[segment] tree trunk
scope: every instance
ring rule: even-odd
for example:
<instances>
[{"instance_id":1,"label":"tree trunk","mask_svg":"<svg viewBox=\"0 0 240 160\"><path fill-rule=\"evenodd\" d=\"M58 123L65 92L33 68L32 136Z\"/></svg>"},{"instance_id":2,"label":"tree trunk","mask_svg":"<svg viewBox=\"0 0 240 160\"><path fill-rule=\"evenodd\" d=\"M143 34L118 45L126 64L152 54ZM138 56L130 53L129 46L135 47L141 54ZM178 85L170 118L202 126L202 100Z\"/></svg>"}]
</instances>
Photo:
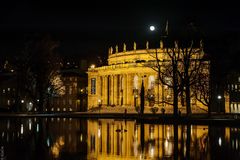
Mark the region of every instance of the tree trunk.
<instances>
[{"instance_id":1,"label":"tree trunk","mask_svg":"<svg viewBox=\"0 0 240 160\"><path fill-rule=\"evenodd\" d=\"M176 88L174 88L174 100L173 104L174 110L174 116L177 117L178 115L178 93Z\"/></svg>"},{"instance_id":2,"label":"tree trunk","mask_svg":"<svg viewBox=\"0 0 240 160\"><path fill-rule=\"evenodd\" d=\"M187 82L186 88L186 92L185 90L186 94L186 104L187 112L187 116L191 115L192 112L191 109L190 95L190 87Z\"/></svg>"},{"instance_id":3,"label":"tree trunk","mask_svg":"<svg viewBox=\"0 0 240 160\"><path fill-rule=\"evenodd\" d=\"M173 95L174 93L173 99L174 97L173 102L174 112L174 116L177 117L178 115L178 88L177 83L178 85L177 78L177 65L175 64L173 64L173 93L174 91Z\"/></svg>"}]
</instances>

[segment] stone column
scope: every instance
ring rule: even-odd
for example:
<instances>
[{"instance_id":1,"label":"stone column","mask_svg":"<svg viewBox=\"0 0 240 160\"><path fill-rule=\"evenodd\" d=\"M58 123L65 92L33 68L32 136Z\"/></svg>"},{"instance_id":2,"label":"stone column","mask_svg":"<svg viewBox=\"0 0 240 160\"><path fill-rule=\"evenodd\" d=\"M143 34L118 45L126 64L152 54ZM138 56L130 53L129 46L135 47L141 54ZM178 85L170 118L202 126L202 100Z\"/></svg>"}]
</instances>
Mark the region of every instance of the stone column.
<instances>
[{"instance_id":1,"label":"stone column","mask_svg":"<svg viewBox=\"0 0 240 160\"><path fill-rule=\"evenodd\" d=\"M122 85L123 81L123 75L119 75L119 105L120 105L124 104L122 103L123 95L123 89Z\"/></svg>"},{"instance_id":2,"label":"stone column","mask_svg":"<svg viewBox=\"0 0 240 160\"><path fill-rule=\"evenodd\" d=\"M115 104L114 103L114 84L115 86L114 81L114 76L112 74L111 79L111 105Z\"/></svg>"},{"instance_id":3,"label":"stone column","mask_svg":"<svg viewBox=\"0 0 240 160\"><path fill-rule=\"evenodd\" d=\"M106 102L105 91L105 76L102 76L102 104L104 104L105 106Z\"/></svg>"},{"instance_id":4,"label":"stone column","mask_svg":"<svg viewBox=\"0 0 240 160\"><path fill-rule=\"evenodd\" d=\"M108 103L108 76L104 76L104 91L103 89L104 97L104 104L107 105Z\"/></svg>"},{"instance_id":5,"label":"stone column","mask_svg":"<svg viewBox=\"0 0 240 160\"><path fill-rule=\"evenodd\" d=\"M130 107L132 104L131 105L132 96L132 84L133 86L132 76L133 75L129 74L127 76L127 103Z\"/></svg>"},{"instance_id":6,"label":"stone column","mask_svg":"<svg viewBox=\"0 0 240 160\"><path fill-rule=\"evenodd\" d=\"M101 90L102 86L101 85L101 78L102 77L98 76L96 78L96 95L98 99L101 99ZM97 101L98 101L98 100L97 99Z\"/></svg>"},{"instance_id":7,"label":"stone column","mask_svg":"<svg viewBox=\"0 0 240 160\"><path fill-rule=\"evenodd\" d=\"M118 79L118 75L114 75L114 99L113 103L116 105L118 105L118 84L119 86Z\"/></svg>"},{"instance_id":8,"label":"stone column","mask_svg":"<svg viewBox=\"0 0 240 160\"><path fill-rule=\"evenodd\" d=\"M123 103L125 107L127 104L127 75L125 75L127 74L123 75Z\"/></svg>"}]
</instances>

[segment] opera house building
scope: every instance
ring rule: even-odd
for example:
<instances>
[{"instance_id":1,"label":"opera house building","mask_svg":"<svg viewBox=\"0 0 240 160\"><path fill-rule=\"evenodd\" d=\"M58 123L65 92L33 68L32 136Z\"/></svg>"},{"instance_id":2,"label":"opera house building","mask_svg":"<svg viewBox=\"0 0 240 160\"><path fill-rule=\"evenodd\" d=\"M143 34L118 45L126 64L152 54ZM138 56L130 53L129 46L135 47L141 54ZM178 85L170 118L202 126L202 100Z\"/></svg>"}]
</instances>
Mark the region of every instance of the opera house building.
<instances>
[{"instance_id":1,"label":"opera house building","mask_svg":"<svg viewBox=\"0 0 240 160\"><path fill-rule=\"evenodd\" d=\"M99 67L91 66L88 70L88 109L101 106L104 107L114 107L118 106L135 108L140 106L140 93L142 85L143 84L145 92L144 96L145 102L145 108L151 107L155 106L160 108L164 107L169 109L174 108L170 104L173 100L173 89L166 84L161 83L158 77L158 72L154 68L158 59L160 66L165 64L163 63L170 62L170 58L162 41L161 40L158 48L149 48L149 44L150 43L146 42L146 46L142 49L138 49L135 41L131 50L127 50L125 43L119 52L118 46L109 48L108 59L108 65ZM206 107L201 103L193 96L191 96L191 103L192 109L206 110ZM203 50L195 49L195 55L193 55L194 59L201 59L204 55ZM181 103L181 99L179 94L179 108L186 108L184 103ZM205 61L205 67L204 72L208 73L208 61ZM178 47L176 42L174 47ZM169 78L169 84L171 81ZM168 77L165 78L167 81Z\"/></svg>"}]
</instances>

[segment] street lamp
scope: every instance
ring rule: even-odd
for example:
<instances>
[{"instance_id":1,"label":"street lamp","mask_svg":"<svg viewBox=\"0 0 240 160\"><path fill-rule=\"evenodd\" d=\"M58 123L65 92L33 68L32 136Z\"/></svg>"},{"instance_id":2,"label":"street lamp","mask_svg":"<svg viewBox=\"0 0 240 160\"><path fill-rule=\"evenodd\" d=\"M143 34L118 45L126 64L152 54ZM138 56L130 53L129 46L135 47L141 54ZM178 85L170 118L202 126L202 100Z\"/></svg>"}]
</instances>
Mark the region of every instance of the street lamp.
<instances>
[{"instance_id":1,"label":"street lamp","mask_svg":"<svg viewBox=\"0 0 240 160\"><path fill-rule=\"evenodd\" d=\"M98 104L99 114L100 112L101 107L102 103L101 105L101 99L98 99Z\"/></svg>"},{"instance_id":2,"label":"street lamp","mask_svg":"<svg viewBox=\"0 0 240 160\"><path fill-rule=\"evenodd\" d=\"M220 95L217 96L218 102L218 110L220 113L221 108L220 110L221 99L222 101L222 96Z\"/></svg>"}]
</instances>

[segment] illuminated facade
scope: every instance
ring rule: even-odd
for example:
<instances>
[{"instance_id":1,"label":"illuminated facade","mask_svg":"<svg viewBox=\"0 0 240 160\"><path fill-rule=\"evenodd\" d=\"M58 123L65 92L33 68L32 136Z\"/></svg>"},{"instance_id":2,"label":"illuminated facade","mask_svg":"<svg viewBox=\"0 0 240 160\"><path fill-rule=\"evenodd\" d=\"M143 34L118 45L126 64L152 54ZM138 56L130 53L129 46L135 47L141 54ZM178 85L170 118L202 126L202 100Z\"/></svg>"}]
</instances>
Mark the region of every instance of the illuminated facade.
<instances>
[{"instance_id":1,"label":"illuminated facade","mask_svg":"<svg viewBox=\"0 0 240 160\"><path fill-rule=\"evenodd\" d=\"M227 77L227 85L226 87L224 96L225 100L225 109L226 113L240 113L240 74L237 72L231 72L233 73L229 73Z\"/></svg>"},{"instance_id":2,"label":"illuminated facade","mask_svg":"<svg viewBox=\"0 0 240 160\"><path fill-rule=\"evenodd\" d=\"M88 70L88 110L98 106L111 106L136 107L140 106L140 95L141 85L143 81L145 91L145 107L151 107L156 104L160 104L160 101L166 101L173 102L173 91L166 85L161 84L157 83L158 79L157 72L153 70L152 66L156 64L156 59L153 55L157 53L159 59L164 63L168 60L169 62L169 57L166 52L166 48L163 47L163 43L161 40L160 44L160 48L149 49L149 44L147 41L145 49L137 49L136 44L134 42L133 50L127 51L125 43L123 46L123 50L120 53L118 50L118 46L115 47L115 52L111 47L109 50L108 65L99 67L91 66ZM191 98L192 108L196 107L200 108L205 107L196 100L197 99ZM200 58L205 54L203 52L199 52L194 55L195 59ZM163 103L163 107L173 107ZM182 104L179 101L180 108ZM208 73L208 69L206 72Z\"/></svg>"}]
</instances>

